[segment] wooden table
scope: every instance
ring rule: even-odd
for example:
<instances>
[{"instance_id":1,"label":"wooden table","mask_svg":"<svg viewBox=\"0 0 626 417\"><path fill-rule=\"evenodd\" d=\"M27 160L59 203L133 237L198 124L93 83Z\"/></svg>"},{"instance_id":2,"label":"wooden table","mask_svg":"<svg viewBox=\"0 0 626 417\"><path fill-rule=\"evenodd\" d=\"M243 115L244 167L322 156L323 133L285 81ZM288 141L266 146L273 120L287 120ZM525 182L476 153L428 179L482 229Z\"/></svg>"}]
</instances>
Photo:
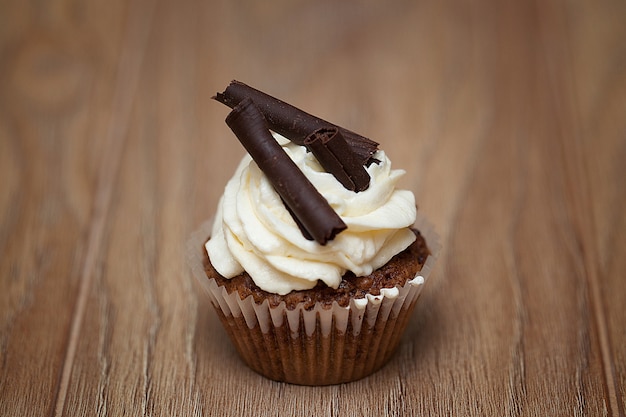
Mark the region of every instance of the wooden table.
<instances>
[{"instance_id":1,"label":"wooden table","mask_svg":"<svg viewBox=\"0 0 626 417\"><path fill-rule=\"evenodd\" d=\"M626 5L625 1L514 1L274 2L117 0L25 2L1 1L0 5L0 416L169 415L321 415L624 416L626 405ZM444 248L396 356L383 370L363 380L339 386L310 388L272 382L252 372L239 361L208 301L186 266L185 241L212 212L243 151L223 121L229 110L210 98L232 79L242 80L325 118L378 140L394 163L408 172L401 185L415 192L421 212L431 219L441 236Z\"/></svg>"}]
</instances>

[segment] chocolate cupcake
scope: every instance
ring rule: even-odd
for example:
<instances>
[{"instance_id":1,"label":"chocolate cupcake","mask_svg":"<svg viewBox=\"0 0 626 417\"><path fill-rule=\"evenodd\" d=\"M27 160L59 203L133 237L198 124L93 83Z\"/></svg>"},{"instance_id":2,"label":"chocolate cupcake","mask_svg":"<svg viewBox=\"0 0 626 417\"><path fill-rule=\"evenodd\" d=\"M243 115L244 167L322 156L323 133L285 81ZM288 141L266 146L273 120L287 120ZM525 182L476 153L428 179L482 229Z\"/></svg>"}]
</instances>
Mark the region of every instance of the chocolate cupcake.
<instances>
[{"instance_id":1,"label":"chocolate cupcake","mask_svg":"<svg viewBox=\"0 0 626 417\"><path fill-rule=\"evenodd\" d=\"M312 116L240 83L233 82L225 92L217 95L218 100L234 108L226 121L248 151L226 187L212 224L206 223L189 241L190 263L195 275L206 290L229 336L244 362L255 371L274 380L307 385L327 385L353 381L371 374L387 362L398 345L421 289L429 274L439 249L438 238L426 220L417 214L413 193L394 187L404 171L391 169L391 162L375 142Z\"/></svg>"}]
</instances>

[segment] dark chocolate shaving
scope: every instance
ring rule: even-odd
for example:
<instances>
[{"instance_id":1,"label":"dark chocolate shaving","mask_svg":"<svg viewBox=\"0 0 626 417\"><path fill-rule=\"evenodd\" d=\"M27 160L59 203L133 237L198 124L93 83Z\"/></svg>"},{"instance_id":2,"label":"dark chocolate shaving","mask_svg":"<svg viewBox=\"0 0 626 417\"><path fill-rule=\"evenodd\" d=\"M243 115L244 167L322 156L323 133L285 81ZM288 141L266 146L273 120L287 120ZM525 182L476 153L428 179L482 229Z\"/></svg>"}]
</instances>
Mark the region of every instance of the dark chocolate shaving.
<instances>
[{"instance_id":1,"label":"dark chocolate shaving","mask_svg":"<svg viewBox=\"0 0 626 417\"><path fill-rule=\"evenodd\" d=\"M218 93L213 98L229 107L233 108L245 98L249 97L256 104L268 123L270 129L284 136L299 145L303 145L306 137L316 130L322 128L335 127L339 129L349 146L356 155L360 165L369 165L373 161L372 156L377 149L378 143L349 130L342 128L303 111L291 105L238 81L232 81L223 93Z\"/></svg>"},{"instance_id":2,"label":"dark chocolate shaving","mask_svg":"<svg viewBox=\"0 0 626 417\"><path fill-rule=\"evenodd\" d=\"M264 117L255 104L249 97L237 104L226 118L226 122L259 167L267 177L288 208L295 220L300 225L320 244L324 245L347 227L325 199L316 189L271 135Z\"/></svg>"},{"instance_id":3,"label":"dark chocolate shaving","mask_svg":"<svg viewBox=\"0 0 626 417\"><path fill-rule=\"evenodd\" d=\"M369 187L370 178L363 165L359 161L347 144L340 131L336 127L318 129L305 138L304 144L314 155L326 171L334 175L337 180L347 189L358 192L365 190Z\"/></svg>"}]
</instances>

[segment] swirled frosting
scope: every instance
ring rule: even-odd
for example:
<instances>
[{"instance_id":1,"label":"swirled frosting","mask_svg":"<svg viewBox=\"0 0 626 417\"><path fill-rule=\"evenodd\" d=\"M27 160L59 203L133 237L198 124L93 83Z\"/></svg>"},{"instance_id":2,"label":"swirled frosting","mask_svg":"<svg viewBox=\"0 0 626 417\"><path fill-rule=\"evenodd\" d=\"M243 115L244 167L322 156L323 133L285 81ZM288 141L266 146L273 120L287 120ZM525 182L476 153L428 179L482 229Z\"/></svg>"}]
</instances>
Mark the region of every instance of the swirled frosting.
<instances>
[{"instance_id":1,"label":"swirled frosting","mask_svg":"<svg viewBox=\"0 0 626 417\"><path fill-rule=\"evenodd\" d=\"M404 171L391 169L391 162L382 150L373 156L381 162L366 167L371 179L368 189L357 193L346 189L329 173L325 172L316 159L305 147L294 144L275 134L285 151L346 224L347 228L324 246L305 238L269 181L249 155L245 156L227 185L218 205L210 239L206 244L208 255L215 269L224 277L231 278L246 271L260 288L269 292L284 295L293 290L312 289L319 280L336 289L346 272L351 271L357 276L367 275L386 263L395 255L408 247L416 238L408 227L414 223L416 215L415 199L412 192L395 188Z\"/></svg>"}]
</instances>

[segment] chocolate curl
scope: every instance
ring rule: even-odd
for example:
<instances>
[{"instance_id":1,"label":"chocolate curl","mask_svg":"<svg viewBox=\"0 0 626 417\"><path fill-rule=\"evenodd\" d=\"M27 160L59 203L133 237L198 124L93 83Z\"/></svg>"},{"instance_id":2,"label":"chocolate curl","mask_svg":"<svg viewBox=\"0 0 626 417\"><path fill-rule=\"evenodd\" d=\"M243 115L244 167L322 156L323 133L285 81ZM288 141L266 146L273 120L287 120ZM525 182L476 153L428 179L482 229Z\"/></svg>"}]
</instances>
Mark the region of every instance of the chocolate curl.
<instances>
[{"instance_id":1,"label":"chocolate curl","mask_svg":"<svg viewBox=\"0 0 626 417\"><path fill-rule=\"evenodd\" d=\"M301 222L295 214L281 197L281 201L283 202L283 204L295 222L301 232L305 238L305 239L310 240L314 240L314 239Z\"/></svg>"},{"instance_id":2,"label":"chocolate curl","mask_svg":"<svg viewBox=\"0 0 626 417\"><path fill-rule=\"evenodd\" d=\"M359 161L347 144L340 131L334 127L318 129L312 133L304 140L304 144L314 155L326 171L334 175L337 180L347 189L358 192L365 190L369 187L370 178L363 165Z\"/></svg>"},{"instance_id":3,"label":"chocolate curl","mask_svg":"<svg viewBox=\"0 0 626 417\"><path fill-rule=\"evenodd\" d=\"M339 130L354 153L361 165L369 164L373 161L372 156L377 149L378 143L346 129L340 127L303 111L291 105L238 81L233 80L223 93L218 93L212 98L232 108L233 108L248 96L256 104L268 123L270 129L284 136L299 145L303 145L306 137L316 130L325 127L335 127Z\"/></svg>"},{"instance_id":4,"label":"chocolate curl","mask_svg":"<svg viewBox=\"0 0 626 417\"><path fill-rule=\"evenodd\" d=\"M347 227L321 194L317 190L271 135L262 114L250 98L246 98L233 109L226 119L228 125L254 160L270 181L275 189L282 199L298 225L303 228L320 244L324 245Z\"/></svg>"}]
</instances>

